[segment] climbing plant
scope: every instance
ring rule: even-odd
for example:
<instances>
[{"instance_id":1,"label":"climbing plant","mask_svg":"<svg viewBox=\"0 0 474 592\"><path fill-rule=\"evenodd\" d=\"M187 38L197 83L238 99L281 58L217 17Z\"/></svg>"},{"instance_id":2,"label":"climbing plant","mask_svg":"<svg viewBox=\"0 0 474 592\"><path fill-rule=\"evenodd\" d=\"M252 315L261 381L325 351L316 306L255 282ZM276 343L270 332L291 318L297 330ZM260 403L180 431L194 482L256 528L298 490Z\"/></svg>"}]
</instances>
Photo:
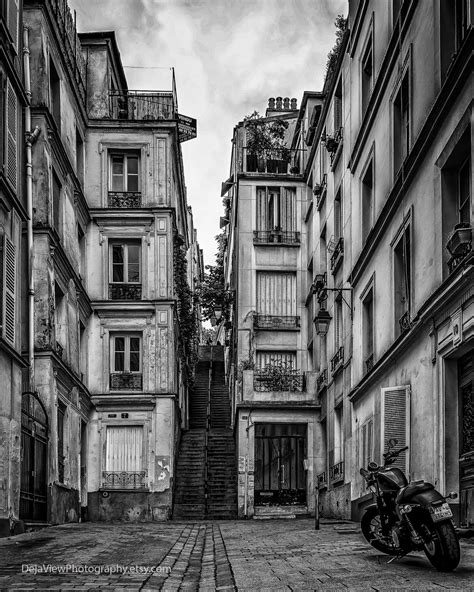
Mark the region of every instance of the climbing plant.
<instances>
[{"instance_id":1,"label":"climbing plant","mask_svg":"<svg viewBox=\"0 0 474 592\"><path fill-rule=\"evenodd\" d=\"M213 315L216 307L222 307L222 317L225 321L230 319L230 304L231 304L229 292L225 290L224 267L224 257L227 239L224 229L220 234L215 237L217 244L216 262L215 265L206 265L205 270L204 279L199 290L199 294L203 319L208 321Z\"/></svg>"},{"instance_id":2,"label":"climbing plant","mask_svg":"<svg viewBox=\"0 0 474 592\"><path fill-rule=\"evenodd\" d=\"M336 18L335 22L336 30L336 40L335 44L329 53L327 58L326 69L326 73L325 86L329 85L334 74L337 62L341 51L342 43L347 24L347 19L345 19L343 15L339 14Z\"/></svg>"},{"instance_id":3,"label":"climbing plant","mask_svg":"<svg viewBox=\"0 0 474 592\"><path fill-rule=\"evenodd\" d=\"M187 269L186 248L182 237L175 233L174 238L174 279L175 291L177 299L177 314L180 331L181 340L179 348L179 352L183 365L188 368L189 375L188 378L192 378L197 360L197 347L198 325L197 309L194 302L192 292L187 279Z\"/></svg>"}]
</instances>

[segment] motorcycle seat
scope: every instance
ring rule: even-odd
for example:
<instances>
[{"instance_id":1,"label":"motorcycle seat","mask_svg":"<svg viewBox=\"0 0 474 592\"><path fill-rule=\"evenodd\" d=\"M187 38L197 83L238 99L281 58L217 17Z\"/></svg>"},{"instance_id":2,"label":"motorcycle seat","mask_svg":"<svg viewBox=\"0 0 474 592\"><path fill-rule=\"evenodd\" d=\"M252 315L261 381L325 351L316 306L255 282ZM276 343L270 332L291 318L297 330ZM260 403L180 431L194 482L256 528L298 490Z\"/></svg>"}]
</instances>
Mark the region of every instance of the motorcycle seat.
<instances>
[{"instance_id":1,"label":"motorcycle seat","mask_svg":"<svg viewBox=\"0 0 474 592\"><path fill-rule=\"evenodd\" d=\"M413 496L420 493L434 489L434 487L431 483L423 481L415 481L402 488L399 493L396 501L398 504L402 503L406 503L410 501Z\"/></svg>"}]
</instances>

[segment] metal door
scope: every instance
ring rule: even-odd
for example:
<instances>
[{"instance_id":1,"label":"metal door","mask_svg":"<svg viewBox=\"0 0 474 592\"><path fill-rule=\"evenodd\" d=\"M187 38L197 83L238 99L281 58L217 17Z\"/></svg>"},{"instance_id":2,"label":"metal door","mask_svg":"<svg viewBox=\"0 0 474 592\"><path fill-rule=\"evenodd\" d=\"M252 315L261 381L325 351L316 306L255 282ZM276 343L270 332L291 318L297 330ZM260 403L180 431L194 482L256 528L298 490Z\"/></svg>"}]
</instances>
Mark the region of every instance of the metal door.
<instances>
[{"instance_id":1,"label":"metal door","mask_svg":"<svg viewBox=\"0 0 474 592\"><path fill-rule=\"evenodd\" d=\"M306 503L306 476L304 466L304 460L306 456L306 440L307 424L271 424L255 424L255 505L293 505Z\"/></svg>"},{"instance_id":2,"label":"metal door","mask_svg":"<svg viewBox=\"0 0 474 592\"><path fill-rule=\"evenodd\" d=\"M41 521L47 521L47 475L48 427L47 416L43 406L35 393L27 392L22 395L22 419L21 464L20 511L20 518L24 520Z\"/></svg>"}]
</instances>

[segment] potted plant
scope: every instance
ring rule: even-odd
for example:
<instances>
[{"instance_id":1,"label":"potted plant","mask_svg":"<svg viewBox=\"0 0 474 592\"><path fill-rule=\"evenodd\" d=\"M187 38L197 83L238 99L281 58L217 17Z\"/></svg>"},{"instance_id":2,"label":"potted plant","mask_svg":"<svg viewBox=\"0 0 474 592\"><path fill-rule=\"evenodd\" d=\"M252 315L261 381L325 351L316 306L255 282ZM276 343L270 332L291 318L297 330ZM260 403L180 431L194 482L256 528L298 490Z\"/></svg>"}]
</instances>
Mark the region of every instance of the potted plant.
<instances>
[{"instance_id":1,"label":"potted plant","mask_svg":"<svg viewBox=\"0 0 474 592\"><path fill-rule=\"evenodd\" d=\"M446 247L451 256L456 256L461 255L467 252L471 249L472 235L472 228L466 223L460 223L455 225L453 230L447 241Z\"/></svg>"},{"instance_id":2,"label":"potted plant","mask_svg":"<svg viewBox=\"0 0 474 592\"><path fill-rule=\"evenodd\" d=\"M288 122L280 119L269 120L262 117L256 111L244 119L247 136L246 140L247 162L247 170L250 172L268 172L273 173L286 172L288 162L290 155L290 151L284 146L285 136L285 131L288 126Z\"/></svg>"},{"instance_id":3,"label":"potted plant","mask_svg":"<svg viewBox=\"0 0 474 592\"><path fill-rule=\"evenodd\" d=\"M339 143L335 135L326 134L325 139L325 145L328 152L332 154L335 153L338 147Z\"/></svg>"}]
</instances>

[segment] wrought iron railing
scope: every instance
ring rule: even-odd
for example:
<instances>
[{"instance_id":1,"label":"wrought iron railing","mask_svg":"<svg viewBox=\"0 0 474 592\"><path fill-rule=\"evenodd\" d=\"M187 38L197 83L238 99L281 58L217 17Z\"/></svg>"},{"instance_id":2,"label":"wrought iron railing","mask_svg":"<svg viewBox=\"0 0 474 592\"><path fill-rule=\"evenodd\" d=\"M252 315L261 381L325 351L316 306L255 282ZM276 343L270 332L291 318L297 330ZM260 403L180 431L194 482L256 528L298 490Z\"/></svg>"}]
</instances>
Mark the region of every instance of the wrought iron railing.
<instances>
[{"instance_id":1,"label":"wrought iron railing","mask_svg":"<svg viewBox=\"0 0 474 592\"><path fill-rule=\"evenodd\" d=\"M331 270L334 271L336 270L339 264L342 259L344 251L344 241L343 237L340 237L337 242L335 248L331 257L330 262Z\"/></svg>"},{"instance_id":2,"label":"wrought iron railing","mask_svg":"<svg viewBox=\"0 0 474 592\"><path fill-rule=\"evenodd\" d=\"M110 390L142 390L142 373L116 373L110 373Z\"/></svg>"},{"instance_id":3,"label":"wrought iron railing","mask_svg":"<svg viewBox=\"0 0 474 592\"><path fill-rule=\"evenodd\" d=\"M254 232L254 237L253 241L255 244L262 243L269 244L267 243L280 244L300 244L300 232L296 231L270 230L258 230Z\"/></svg>"},{"instance_id":4,"label":"wrought iron railing","mask_svg":"<svg viewBox=\"0 0 474 592\"><path fill-rule=\"evenodd\" d=\"M399 319L399 323L400 333L404 333L410 329L411 327L410 311L406 311Z\"/></svg>"},{"instance_id":5,"label":"wrought iron railing","mask_svg":"<svg viewBox=\"0 0 474 592\"><path fill-rule=\"evenodd\" d=\"M147 471L140 471L134 472L126 471L116 472L104 471L102 474L103 478L102 487L106 489L140 489L146 487L146 483Z\"/></svg>"},{"instance_id":6,"label":"wrought iron railing","mask_svg":"<svg viewBox=\"0 0 474 592\"><path fill-rule=\"evenodd\" d=\"M296 371L292 372L279 372L277 368L274 372L264 369L262 370L258 369L254 371L254 390L258 392L279 392L283 391L298 392L303 392L305 388L305 379L304 374Z\"/></svg>"},{"instance_id":7,"label":"wrought iron railing","mask_svg":"<svg viewBox=\"0 0 474 592\"><path fill-rule=\"evenodd\" d=\"M319 374L317 378L317 391L319 392L328 385L328 370L324 368Z\"/></svg>"},{"instance_id":8,"label":"wrought iron railing","mask_svg":"<svg viewBox=\"0 0 474 592\"><path fill-rule=\"evenodd\" d=\"M253 316L255 329L264 329L287 330L296 329L300 328L300 316L285 316L267 315L257 314Z\"/></svg>"},{"instance_id":9,"label":"wrought iron railing","mask_svg":"<svg viewBox=\"0 0 474 592\"><path fill-rule=\"evenodd\" d=\"M331 484L334 483L344 480L344 461L342 461L335 464L329 468L329 477Z\"/></svg>"},{"instance_id":10,"label":"wrought iron railing","mask_svg":"<svg viewBox=\"0 0 474 592\"><path fill-rule=\"evenodd\" d=\"M162 91L145 91L123 90L109 91L109 106L111 119L117 119L141 121L146 120L173 120L176 116L172 92Z\"/></svg>"},{"instance_id":11,"label":"wrought iron railing","mask_svg":"<svg viewBox=\"0 0 474 592\"><path fill-rule=\"evenodd\" d=\"M322 177L321 182L313 187L313 192L316 198L316 205L318 210L319 210L323 202L326 195L327 185L327 174L325 173Z\"/></svg>"},{"instance_id":12,"label":"wrought iron railing","mask_svg":"<svg viewBox=\"0 0 474 592\"><path fill-rule=\"evenodd\" d=\"M142 296L142 284L116 283L110 283L109 286L109 299L114 300L141 300Z\"/></svg>"},{"instance_id":13,"label":"wrought iron railing","mask_svg":"<svg viewBox=\"0 0 474 592\"><path fill-rule=\"evenodd\" d=\"M342 366L344 359L344 348L342 345L341 348L340 346L333 357L332 356L331 363L331 371L333 374L338 371L341 366Z\"/></svg>"},{"instance_id":14,"label":"wrought iron railing","mask_svg":"<svg viewBox=\"0 0 474 592\"><path fill-rule=\"evenodd\" d=\"M366 358L365 363L365 369L366 373L370 372L372 370L374 363L374 356L375 355L371 354Z\"/></svg>"},{"instance_id":15,"label":"wrought iron railing","mask_svg":"<svg viewBox=\"0 0 474 592\"><path fill-rule=\"evenodd\" d=\"M324 471L323 472L317 475L317 481L319 489L322 489L327 487L327 473L328 472Z\"/></svg>"},{"instance_id":16,"label":"wrought iron railing","mask_svg":"<svg viewBox=\"0 0 474 592\"><path fill-rule=\"evenodd\" d=\"M129 208L127 209L141 208L142 203L141 192L124 192L108 191L108 207L111 208Z\"/></svg>"},{"instance_id":17,"label":"wrought iron railing","mask_svg":"<svg viewBox=\"0 0 474 592\"><path fill-rule=\"evenodd\" d=\"M295 173L293 162L294 162L297 151L286 148L266 150L263 150L258 154L249 153L246 147L244 148L245 154L246 172L257 173L284 174Z\"/></svg>"}]
</instances>

